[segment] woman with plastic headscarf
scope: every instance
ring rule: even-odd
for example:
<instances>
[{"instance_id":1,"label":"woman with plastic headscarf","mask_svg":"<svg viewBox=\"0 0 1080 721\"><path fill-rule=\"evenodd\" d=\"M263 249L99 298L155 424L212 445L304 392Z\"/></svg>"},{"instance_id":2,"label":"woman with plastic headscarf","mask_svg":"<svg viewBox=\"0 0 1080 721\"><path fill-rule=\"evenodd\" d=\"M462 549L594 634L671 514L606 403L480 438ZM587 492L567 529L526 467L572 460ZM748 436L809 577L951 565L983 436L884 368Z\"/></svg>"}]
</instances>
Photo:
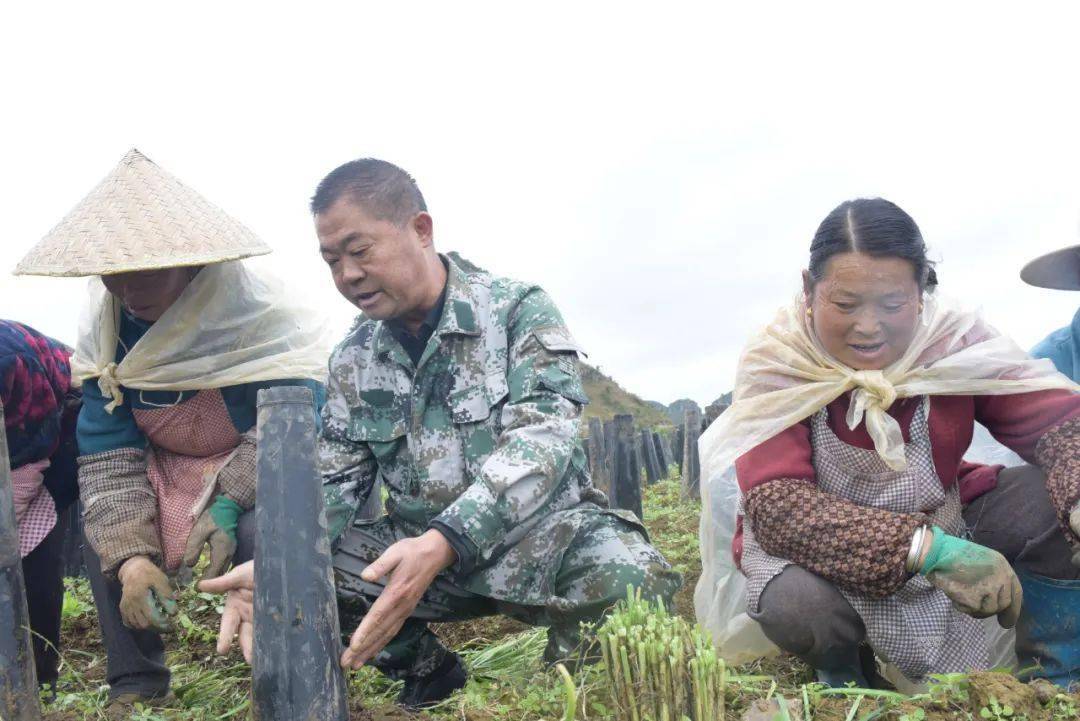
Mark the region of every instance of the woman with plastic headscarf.
<instances>
[{"instance_id":1,"label":"woman with plastic headscarf","mask_svg":"<svg viewBox=\"0 0 1080 721\"><path fill-rule=\"evenodd\" d=\"M235 550L237 521L255 502L256 394L261 387L302 383L319 391L329 351L320 315L296 303L277 282L239 259L270 252L250 231L137 152L133 152L21 261L17 274L93 275L72 365L74 380L83 384L83 406L78 419L79 473L87 546L87 564L107 649L110 698L122 705L163 697L168 693L169 675L158 630L166 627L173 596L169 576L197 562L204 547L210 547L206 578L223 572Z\"/></svg>"},{"instance_id":2,"label":"woman with plastic headscarf","mask_svg":"<svg viewBox=\"0 0 1080 721\"><path fill-rule=\"evenodd\" d=\"M54 686L58 676L64 563L63 549L66 526L64 513L78 497L75 431L75 421L79 408L79 392L70 386L69 347L20 323L0 319L0 399L2 403L20 552L28 605L37 679L40 686Z\"/></svg>"},{"instance_id":3,"label":"woman with plastic headscarf","mask_svg":"<svg viewBox=\"0 0 1080 721\"><path fill-rule=\"evenodd\" d=\"M824 219L813 240L802 294L749 344L740 360L733 405L704 433L700 443L705 483L702 546L706 570L697 594L703 622L714 627L710 570L721 555L733 552L746 579L746 609L774 644L810 662L827 684L868 683L859 649L866 645L913 683L923 682L927 675L988 667L986 632L978 618L996 616L1003 627L1021 622L1017 650L1023 666L1042 662L1053 679L1066 684L1076 665L1058 668L1052 651L1024 635L1021 580L1069 581L1080 575L1071 561L1080 544L1080 401L1075 384L1055 371L1049 362L1033 359L975 315L934 292L937 281L917 225L901 208L880 198L844 202ZM1032 465L999 473L997 467L969 467L962 462L976 419ZM732 550L714 547L710 530L721 512L708 498L733 464L739 488L740 518Z\"/></svg>"}]
</instances>

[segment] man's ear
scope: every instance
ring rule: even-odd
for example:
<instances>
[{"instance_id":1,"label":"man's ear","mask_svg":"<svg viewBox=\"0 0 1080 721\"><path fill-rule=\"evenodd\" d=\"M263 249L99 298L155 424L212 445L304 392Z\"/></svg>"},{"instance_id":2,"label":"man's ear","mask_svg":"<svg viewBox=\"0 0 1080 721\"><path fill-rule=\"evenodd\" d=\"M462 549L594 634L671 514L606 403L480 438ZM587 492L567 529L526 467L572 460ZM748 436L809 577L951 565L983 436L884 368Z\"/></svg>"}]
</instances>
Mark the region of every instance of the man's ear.
<instances>
[{"instance_id":1,"label":"man's ear","mask_svg":"<svg viewBox=\"0 0 1080 721\"><path fill-rule=\"evenodd\" d=\"M423 247L430 247L433 243L433 220L430 214L422 210L412 218L411 223L414 231L420 240Z\"/></svg>"}]
</instances>

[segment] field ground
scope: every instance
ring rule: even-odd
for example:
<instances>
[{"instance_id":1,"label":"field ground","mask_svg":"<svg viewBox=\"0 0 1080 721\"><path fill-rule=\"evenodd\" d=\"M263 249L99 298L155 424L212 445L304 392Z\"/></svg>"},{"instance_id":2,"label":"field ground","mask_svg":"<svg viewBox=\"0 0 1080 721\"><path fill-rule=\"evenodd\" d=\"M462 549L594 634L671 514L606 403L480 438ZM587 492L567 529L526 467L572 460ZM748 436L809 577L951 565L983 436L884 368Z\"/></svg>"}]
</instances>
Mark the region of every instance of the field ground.
<instances>
[{"instance_id":1,"label":"field ground","mask_svg":"<svg viewBox=\"0 0 1080 721\"><path fill-rule=\"evenodd\" d=\"M783 721L1022 721L1080 721L1080 694L1069 696L1022 684L1006 674L977 674L942 678L927 695L907 698L888 691L823 690L812 684L810 670L793 658L785 657L733 669L727 689L727 718L737 719L756 703L785 701L780 715L771 706L758 720L769 721L775 716ZM543 629L530 629L508 619L490 618L465 623L440 625L436 630L451 648L461 651L471 670L469 685L436 708L414 717L392 705L398 689L369 668L350 675L351 718L360 720L425 719L462 719L466 721L524 721L568 718L564 686L555 670L545 668L539 658L545 642ZM212 654L220 611L219 598L187 589L182 595L175 627L167 641L175 698L166 708L138 708L128 717L142 721L208 721L212 719L246 719L249 714L249 670L236 651L227 658ZM56 700L46 709L45 720L106 719L105 660L89 590L84 581L70 581L64 611L62 676ZM700 570L697 535L699 505L681 498L678 478L672 477L644 490L645 520L654 542L687 581L675 601L675 612L689 619L693 618L692 592ZM582 669L575 677L577 719L601 719L615 716L603 664Z\"/></svg>"}]
</instances>

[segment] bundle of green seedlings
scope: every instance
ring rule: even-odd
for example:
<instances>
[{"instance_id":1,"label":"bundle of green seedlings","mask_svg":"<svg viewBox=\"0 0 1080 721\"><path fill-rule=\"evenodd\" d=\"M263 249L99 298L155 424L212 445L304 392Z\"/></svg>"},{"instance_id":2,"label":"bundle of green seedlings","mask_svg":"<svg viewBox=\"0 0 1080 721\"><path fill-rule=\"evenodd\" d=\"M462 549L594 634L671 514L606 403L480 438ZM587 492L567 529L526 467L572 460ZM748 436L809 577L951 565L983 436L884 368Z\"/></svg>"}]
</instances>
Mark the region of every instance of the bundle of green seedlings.
<instances>
[{"instance_id":1,"label":"bundle of green seedlings","mask_svg":"<svg viewBox=\"0 0 1080 721\"><path fill-rule=\"evenodd\" d=\"M667 611L661 601L654 604L642 599L640 593L628 589L628 597L611 612L598 632L598 640L603 653L612 704L619 721L714 721L724 718L727 677L726 668L706 634L698 626L692 626L684 619Z\"/></svg>"}]
</instances>

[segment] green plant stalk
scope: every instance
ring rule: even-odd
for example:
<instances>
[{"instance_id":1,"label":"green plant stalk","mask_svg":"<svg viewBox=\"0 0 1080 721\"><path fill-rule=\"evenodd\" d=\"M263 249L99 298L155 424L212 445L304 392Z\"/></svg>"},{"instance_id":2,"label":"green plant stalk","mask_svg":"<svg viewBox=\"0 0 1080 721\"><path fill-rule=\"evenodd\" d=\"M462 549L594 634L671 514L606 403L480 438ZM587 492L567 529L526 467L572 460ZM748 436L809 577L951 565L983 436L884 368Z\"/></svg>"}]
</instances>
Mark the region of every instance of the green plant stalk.
<instances>
[{"instance_id":1,"label":"green plant stalk","mask_svg":"<svg viewBox=\"0 0 1080 721\"><path fill-rule=\"evenodd\" d=\"M658 713L658 718L662 718L665 703L669 702L670 698L666 682L666 665L664 661L661 644L658 640L653 640L649 645L650 662L654 670L655 677L654 682L657 693L656 701L656 705Z\"/></svg>"},{"instance_id":2,"label":"green plant stalk","mask_svg":"<svg viewBox=\"0 0 1080 721\"><path fill-rule=\"evenodd\" d=\"M626 647L620 644L619 650L620 656L626 688L627 701L629 705L632 721L640 721L636 697L633 686L630 668Z\"/></svg>"},{"instance_id":3,"label":"green plant stalk","mask_svg":"<svg viewBox=\"0 0 1080 721\"><path fill-rule=\"evenodd\" d=\"M865 697L865 695L859 695L856 699L853 705L846 716L845 721L853 721L853 720L862 701Z\"/></svg>"},{"instance_id":4,"label":"green plant stalk","mask_svg":"<svg viewBox=\"0 0 1080 721\"><path fill-rule=\"evenodd\" d=\"M565 703L563 717L563 721L574 721L576 716L577 704L577 692L573 679L564 665L560 663L556 665L556 669L562 678L565 694Z\"/></svg>"},{"instance_id":5,"label":"green plant stalk","mask_svg":"<svg viewBox=\"0 0 1080 721\"><path fill-rule=\"evenodd\" d=\"M816 692L820 695L825 696L863 696L896 700L910 700L916 697L909 697L898 692L885 690L856 688L825 688Z\"/></svg>"},{"instance_id":6,"label":"green plant stalk","mask_svg":"<svg viewBox=\"0 0 1080 721\"><path fill-rule=\"evenodd\" d=\"M644 709L648 714L651 719L655 720L659 715L653 707L654 695L651 688L648 664L648 658L644 641L639 641L637 645L638 677L638 686L643 697Z\"/></svg>"},{"instance_id":7,"label":"green plant stalk","mask_svg":"<svg viewBox=\"0 0 1080 721\"><path fill-rule=\"evenodd\" d=\"M726 698L728 679L728 673L726 663L721 660L721 678L720 701L720 719L723 721L726 717ZM811 721L808 717L805 721Z\"/></svg>"},{"instance_id":8,"label":"green plant stalk","mask_svg":"<svg viewBox=\"0 0 1080 721\"><path fill-rule=\"evenodd\" d=\"M619 665L619 658L616 635L610 633L607 637L607 644L610 648L609 650L610 662L608 666L608 672L610 684L610 692L612 703L619 717L625 719L630 715L625 703L624 695L622 691L621 672Z\"/></svg>"},{"instance_id":9,"label":"green plant stalk","mask_svg":"<svg viewBox=\"0 0 1080 721\"><path fill-rule=\"evenodd\" d=\"M791 721L790 714L787 702L784 696L778 693L776 697L779 705L779 714L781 721Z\"/></svg>"},{"instance_id":10,"label":"green plant stalk","mask_svg":"<svg viewBox=\"0 0 1080 721\"><path fill-rule=\"evenodd\" d=\"M663 703L665 707L676 702L674 686L672 682L672 673L673 669L668 661L668 657L662 648L658 650L662 655L659 664L661 671L661 683L663 691Z\"/></svg>"}]
</instances>

